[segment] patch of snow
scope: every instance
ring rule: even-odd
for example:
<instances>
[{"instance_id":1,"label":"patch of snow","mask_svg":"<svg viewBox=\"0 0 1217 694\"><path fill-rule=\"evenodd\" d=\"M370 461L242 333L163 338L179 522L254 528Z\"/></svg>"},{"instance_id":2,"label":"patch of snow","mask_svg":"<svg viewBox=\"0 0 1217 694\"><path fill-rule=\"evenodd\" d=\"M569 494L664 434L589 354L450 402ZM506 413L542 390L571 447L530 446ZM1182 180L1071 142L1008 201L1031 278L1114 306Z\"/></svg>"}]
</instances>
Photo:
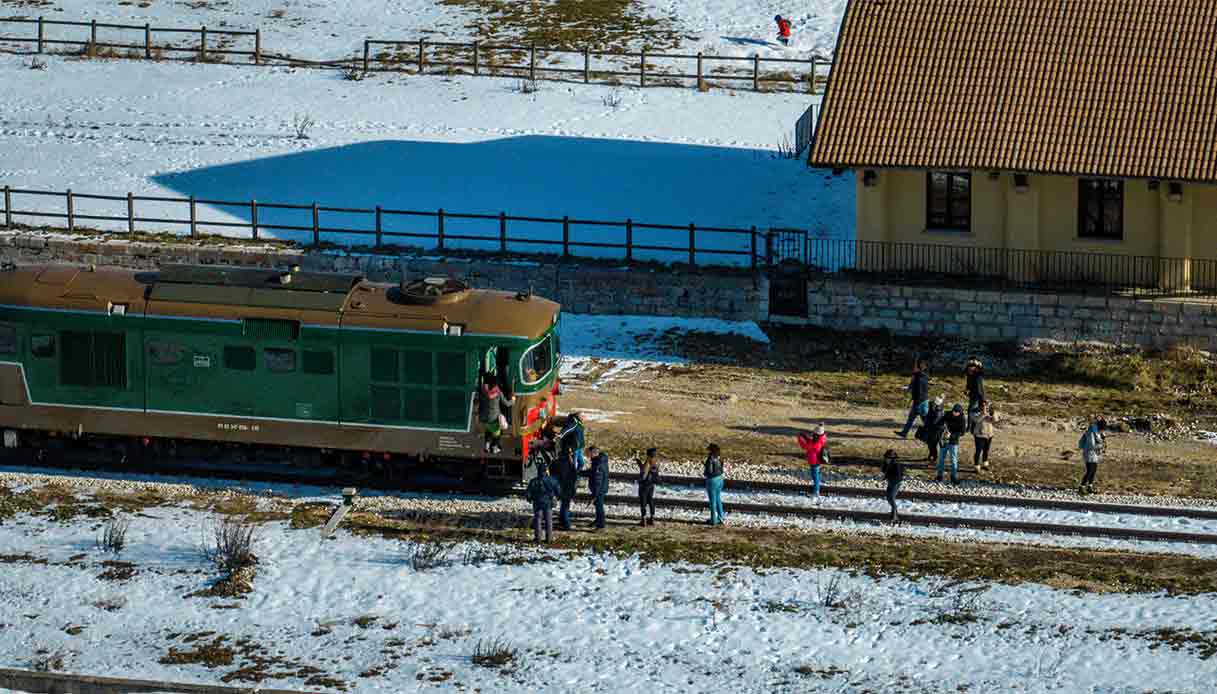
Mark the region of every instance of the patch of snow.
<instances>
[{"instance_id":1,"label":"patch of snow","mask_svg":"<svg viewBox=\"0 0 1217 694\"><path fill-rule=\"evenodd\" d=\"M1217 445L1217 432L1213 432L1201 430L1197 432L1199 440L1207 442L1212 444Z\"/></svg>"}]
</instances>

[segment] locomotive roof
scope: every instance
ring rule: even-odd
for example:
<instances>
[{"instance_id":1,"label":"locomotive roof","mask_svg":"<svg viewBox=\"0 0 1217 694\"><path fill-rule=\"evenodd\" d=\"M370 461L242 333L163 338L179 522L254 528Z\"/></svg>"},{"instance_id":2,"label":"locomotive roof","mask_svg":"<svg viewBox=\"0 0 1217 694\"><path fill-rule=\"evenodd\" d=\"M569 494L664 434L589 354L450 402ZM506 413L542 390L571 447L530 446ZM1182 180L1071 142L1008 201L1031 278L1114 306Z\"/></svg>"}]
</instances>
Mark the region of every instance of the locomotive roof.
<instances>
[{"instance_id":1,"label":"locomotive roof","mask_svg":"<svg viewBox=\"0 0 1217 694\"><path fill-rule=\"evenodd\" d=\"M382 329L440 331L444 324L463 325L465 332L535 339L548 330L560 305L539 297L522 297L510 292L472 289L430 304L404 302L397 284L371 282L357 274L317 273L260 268L166 265L153 273L114 268L85 268L63 265L35 265L12 268L0 273L0 305L82 311L107 312L115 305L125 305L129 314L220 319L267 318L298 320L304 323Z\"/></svg>"}]
</instances>

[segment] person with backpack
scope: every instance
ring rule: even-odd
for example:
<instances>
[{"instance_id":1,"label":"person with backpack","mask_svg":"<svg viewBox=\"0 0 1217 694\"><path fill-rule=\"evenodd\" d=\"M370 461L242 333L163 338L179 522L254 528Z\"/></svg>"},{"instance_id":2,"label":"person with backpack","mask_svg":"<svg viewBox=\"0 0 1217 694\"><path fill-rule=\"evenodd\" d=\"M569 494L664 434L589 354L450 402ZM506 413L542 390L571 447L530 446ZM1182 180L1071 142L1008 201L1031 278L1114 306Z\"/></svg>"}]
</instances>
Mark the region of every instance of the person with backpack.
<instances>
[{"instance_id":1,"label":"person with backpack","mask_svg":"<svg viewBox=\"0 0 1217 694\"><path fill-rule=\"evenodd\" d=\"M569 415L558 437L560 450L569 450L571 454L577 471L581 472L586 461L584 456L585 436L584 426L580 412L574 412Z\"/></svg>"},{"instance_id":2,"label":"person with backpack","mask_svg":"<svg viewBox=\"0 0 1217 694\"><path fill-rule=\"evenodd\" d=\"M965 366L965 389L968 400L967 412L969 431L975 425L975 421L980 418L980 404L986 400L985 379L983 364L978 358L971 358Z\"/></svg>"},{"instance_id":3,"label":"person with backpack","mask_svg":"<svg viewBox=\"0 0 1217 694\"><path fill-rule=\"evenodd\" d=\"M915 437L927 445L928 452L926 460L932 463L937 461L944 425L944 398L940 395L930 403L922 426L916 430Z\"/></svg>"},{"instance_id":4,"label":"person with backpack","mask_svg":"<svg viewBox=\"0 0 1217 694\"><path fill-rule=\"evenodd\" d=\"M707 448L708 454L703 467L703 476L705 480L708 497L710 517L706 524L714 526L723 524L725 514L722 502L722 492L724 485L724 467L719 446L712 442Z\"/></svg>"},{"instance_id":5,"label":"person with backpack","mask_svg":"<svg viewBox=\"0 0 1217 694\"><path fill-rule=\"evenodd\" d=\"M590 446L588 450L591 466L589 472L589 492L593 498L593 502L595 509L595 520L592 526L597 530L606 528L605 501L609 487L609 462L607 454L603 453L595 446Z\"/></svg>"},{"instance_id":6,"label":"person with backpack","mask_svg":"<svg viewBox=\"0 0 1217 694\"><path fill-rule=\"evenodd\" d=\"M533 507L533 517L532 524L534 532L534 542L541 542L542 531L544 527L544 542L549 543L552 539L552 513L554 498L560 495L558 482L549 473L548 467L543 461L537 463L536 469L537 473L527 486L526 494Z\"/></svg>"},{"instance_id":7,"label":"person with backpack","mask_svg":"<svg viewBox=\"0 0 1217 694\"><path fill-rule=\"evenodd\" d=\"M827 463L828 454L826 446L827 440L825 428L821 423L811 432L801 432L797 439L800 446L805 452L807 464L810 468L813 485L813 498L817 503L820 499L821 479L821 465Z\"/></svg>"},{"instance_id":8,"label":"person with backpack","mask_svg":"<svg viewBox=\"0 0 1217 694\"><path fill-rule=\"evenodd\" d=\"M559 453L557 460L557 475L559 487L559 528L563 530L571 530L572 526L570 513L572 501L576 495L579 472L575 467L570 450L564 450Z\"/></svg>"},{"instance_id":9,"label":"person with backpack","mask_svg":"<svg viewBox=\"0 0 1217 694\"><path fill-rule=\"evenodd\" d=\"M993 411L991 404L986 400L982 400L979 405L979 413L972 426L975 447L974 458L974 464L978 471L989 468L989 456L992 440L996 430L996 415Z\"/></svg>"},{"instance_id":10,"label":"person with backpack","mask_svg":"<svg viewBox=\"0 0 1217 694\"><path fill-rule=\"evenodd\" d=\"M897 436L903 438L907 437L917 418L921 416L923 424L929 423L928 415L930 406L929 393L930 385L927 371L928 365L924 359L919 359L914 363L914 368L910 382L906 389L909 393L911 404L904 427L896 432Z\"/></svg>"},{"instance_id":11,"label":"person with backpack","mask_svg":"<svg viewBox=\"0 0 1217 694\"><path fill-rule=\"evenodd\" d=\"M967 429L967 423L962 404L956 403L952 409L942 420L944 437L938 459L936 481L943 482L945 462L949 457L951 464L951 484L958 485L958 448L960 440Z\"/></svg>"},{"instance_id":12,"label":"person with backpack","mask_svg":"<svg viewBox=\"0 0 1217 694\"><path fill-rule=\"evenodd\" d=\"M777 30L778 34L777 39L783 46L789 46L791 35L792 26L790 21L780 15L777 15L773 18L777 25Z\"/></svg>"},{"instance_id":13,"label":"person with backpack","mask_svg":"<svg viewBox=\"0 0 1217 694\"><path fill-rule=\"evenodd\" d=\"M497 454L502 451L500 443L502 435L510 427L507 417L503 414L504 410L510 412L509 408L513 405L514 400L506 396L499 387L494 376L490 374L483 374L481 386L479 390L479 420L482 425L484 433L484 453Z\"/></svg>"},{"instance_id":14,"label":"person with backpack","mask_svg":"<svg viewBox=\"0 0 1217 694\"><path fill-rule=\"evenodd\" d=\"M1080 439L1078 445L1082 452L1082 459L1085 466L1085 470L1079 490L1079 494L1094 494L1094 483L1099 463L1105 447L1105 433L1107 426L1105 418L1100 418L1090 425Z\"/></svg>"},{"instance_id":15,"label":"person with backpack","mask_svg":"<svg viewBox=\"0 0 1217 694\"><path fill-rule=\"evenodd\" d=\"M647 449L645 460L637 461L639 466L639 477L638 484L641 515L640 526L654 525L655 513L655 504L654 500L655 488L659 480L660 473L657 449L653 447ZM648 506L650 511L649 520L647 514Z\"/></svg>"},{"instance_id":16,"label":"person with backpack","mask_svg":"<svg viewBox=\"0 0 1217 694\"><path fill-rule=\"evenodd\" d=\"M897 453L894 449L889 449L885 452L881 469L886 481L886 488L885 497L889 504L891 512L889 520L893 523L898 523L897 498L904 475L904 464L899 461Z\"/></svg>"}]
</instances>

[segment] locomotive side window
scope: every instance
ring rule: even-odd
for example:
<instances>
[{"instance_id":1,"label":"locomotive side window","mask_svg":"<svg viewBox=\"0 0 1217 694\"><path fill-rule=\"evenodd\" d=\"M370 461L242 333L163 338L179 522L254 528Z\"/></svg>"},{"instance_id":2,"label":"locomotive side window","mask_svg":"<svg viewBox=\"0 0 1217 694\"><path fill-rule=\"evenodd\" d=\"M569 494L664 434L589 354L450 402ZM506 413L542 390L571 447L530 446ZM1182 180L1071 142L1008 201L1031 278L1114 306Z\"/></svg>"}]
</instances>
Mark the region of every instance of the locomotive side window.
<instances>
[{"instance_id":1,"label":"locomotive side window","mask_svg":"<svg viewBox=\"0 0 1217 694\"><path fill-rule=\"evenodd\" d=\"M223 361L225 368L244 371L251 371L255 369L256 365L256 352L252 347L227 345L223 348Z\"/></svg>"},{"instance_id":2,"label":"locomotive side window","mask_svg":"<svg viewBox=\"0 0 1217 694\"><path fill-rule=\"evenodd\" d=\"M370 377L372 381L396 383L399 379L398 351L390 349L373 349L371 353Z\"/></svg>"},{"instance_id":3,"label":"locomotive side window","mask_svg":"<svg viewBox=\"0 0 1217 694\"><path fill-rule=\"evenodd\" d=\"M370 387L371 417L384 421L401 421L423 425L438 423L451 426L464 426L468 420L470 366L469 355L464 352L433 352L414 349L400 351L380 348L371 350L371 383Z\"/></svg>"},{"instance_id":4,"label":"locomotive side window","mask_svg":"<svg viewBox=\"0 0 1217 694\"><path fill-rule=\"evenodd\" d=\"M303 373L314 375L332 375L334 372L334 356L333 352L327 351L301 351L301 369Z\"/></svg>"},{"instance_id":5,"label":"locomotive side window","mask_svg":"<svg viewBox=\"0 0 1217 694\"><path fill-rule=\"evenodd\" d=\"M266 369L273 373L290 373L295 371L296 367L296 351L291 349L268 348L264 350L264 357Z\"/></svg>"},{"instance_id":6,"label":"locomotive side window","mask_svg":"<svg viewBox=\"0 0 1217 694\"><path fill-rule=\"evenodd\" d=\"M36 334L31 337L31 352L33 356L45 358L54 357L56 353L55 336L43 334L41 335Z\"/></svg>"},{"instance_id":7,"label":"locomotive side window","mask_svg":"<svg viewBox=\"0 0 1217 694\"><path fill-rule=\"evenodd\" d=\"M466 424L469 399L468 379L469 375L467 354L462 352L443 352L435 354L436 362L435 375L437 421L443 425L458 426Z\"/></svg>"},{"instance_id":8,"label":"locomotive side window","mask_svg":"<svg viewBox=\"0 0 1217 694\"><path fill-rule=\"evenodd\" d=\"M15 354L18 350L18 338L16 326L9 324L4 324L0 323L0 354Z\"/></svg>"},{"instance_id":9,"label":"locomotive side window","mask_svg":"<svg viewBox=\"0 0 1217 694\"><path fill-rule=\"evenodd\" d=\"M126 370L125 337L124 333L69 331L62 331L61 336L63 344L60 362L60 374L61 384L67 386L118 388L126 388Z\"/></svg>"},{"instance_id":10,"label":"locomotive side window","mask_svg":"<svg viewBox=\"0 0 1217 694\"><path fill-rule=\"evenodd\" d=\"M147 347L149 360L153 365L168 366L176 365L181 362L185 352L185 347L179 343L160 341L153 341L148 343Z\"/></svg>"},{"instance_id":11,"label":"locomotive side window","mask_svg":"<svg viewBox=\"0 0 1217 694\"><path fill-rule=\"evenodd\" d=\"M404 376L403 382L407 384L420 385L430 385L432 381L432 360L430 352L410 350L403 353Z\"/></svg>"}]
</instances>

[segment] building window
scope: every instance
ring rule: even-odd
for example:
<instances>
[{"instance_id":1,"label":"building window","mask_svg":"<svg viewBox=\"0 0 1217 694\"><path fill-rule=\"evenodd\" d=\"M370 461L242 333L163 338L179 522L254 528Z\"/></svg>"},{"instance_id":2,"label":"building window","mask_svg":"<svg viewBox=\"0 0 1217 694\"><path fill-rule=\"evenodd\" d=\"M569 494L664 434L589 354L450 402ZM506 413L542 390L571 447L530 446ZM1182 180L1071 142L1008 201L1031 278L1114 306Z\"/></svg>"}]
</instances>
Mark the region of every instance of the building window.
<instances>
[{"instance_id":1,"label":"building window","mask_svg":"<svg viewBox=\"0 0 1217 694\"><path fill-rule=\"evenodd\" d=\"M971 215L971 196L970 173L927 172L927 229L936 230L969 231Z\"/></svg>"},{"instance_id":2,"label":"building window","mask_svg":"<svg viewBox=\"0 0 1217 694\"><path fill-rule=\"evenodd\" d=\"M1122 180L1079 179L1078 212L1078 238L1091 238L1123 240L1123 216L1124 188Z\"/></svg>"}]
</instances>

